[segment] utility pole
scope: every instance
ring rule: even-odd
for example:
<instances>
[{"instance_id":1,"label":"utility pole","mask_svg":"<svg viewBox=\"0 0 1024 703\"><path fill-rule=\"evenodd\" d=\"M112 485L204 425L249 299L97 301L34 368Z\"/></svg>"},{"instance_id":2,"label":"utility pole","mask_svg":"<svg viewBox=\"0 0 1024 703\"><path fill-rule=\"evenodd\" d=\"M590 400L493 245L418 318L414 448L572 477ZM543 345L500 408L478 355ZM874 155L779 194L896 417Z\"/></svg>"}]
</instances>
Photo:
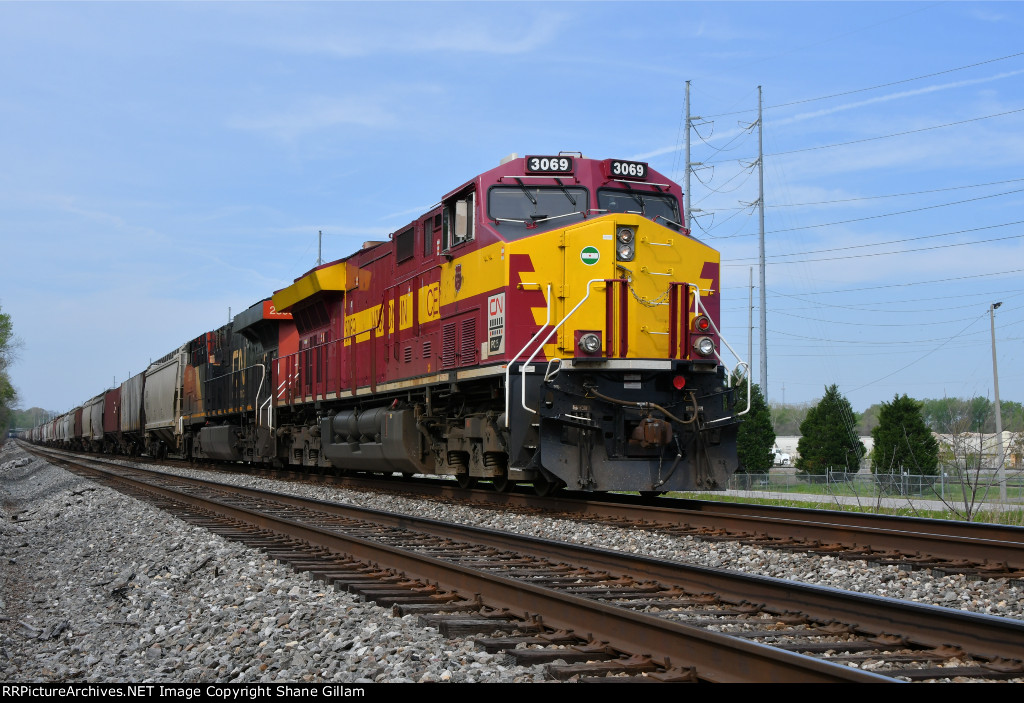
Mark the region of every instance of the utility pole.
<instances>
[{"instance_id":1,"label":"utility pole","mask_svg":"<svg viewBox=\"0 0 1024 703\"><path fill-rule=\"evenodd\" d=\"M318 252L317 267L323 264L322 255L322 230L318 230Z\"/></svg>"},{"instance_id":2,"label":"utility pole","mask_svg":"<svg viewBox=\"0 0 1024 703\"><path fill-rule=\"evenodd\" d=\"M684 224L687 230L691 230L691 200L690 173L691 169L690 156L690 125L691 121L690 112L690 81L686 80L685 103L685 128L686 132L685 141L685 180L684 207L685 211Z\"/></svg>"},{"instance_id":3,"label":"utility pole","mask_svg":"<svg viewBox=\"0 0 1024 703\"><path fill-rule=\"evenodd\" d=\"M693 166L701 166L701 162L691 163L691 126L694 119L701 119L699 116L695 118L690 115L690 80L686 81L685 102L685 150L684 193L684 225L687 231L692 231L691 218L692 220L691 207L691 183L690 179Z\"/></svg>"},{"instance_id":4,"label":"utility pole","mask_svg":"<svg viewBox=\"0 0 1024 703\"><path fill-rule=\"evenodd\" d=\"M748 351L747 358L748 364L752 363L753 335L753 267L749 268L749 291L748 314ZM752 369L748 366L747 371L748 375L752 375Z\"/></svg>"},{"instance_id":5,"label":"utility pole","mask_svg":"<svg viewBox=\"0 0 1024 703\"><path fill-rule=\"evenodd\" d=\"M995 336L994 317L994 312L1002 303L998 302L990 305L990 313L992 348L993 373L994 381L995 412L997 443L997 476L999 483L1001 505L1005 506L1007 499L1007 491L1005 475L1005 458L1002 437L1002 427L1001 410L999 394Z\"/></svg>"},{"instance_id":6,"label":"utility pole","mask_svg":"<svg viewBox=\"0 0 1024 703\"><path fill-rule=\"evenodd\" d=\"M760 387L764 398L767 404L769 398L767 368L766 302L764 216L763 158L763 126L762 103L762 87L758 85L758 118L757 122L759 134L758 144L759 152L758 160L759 180L759 197L758 201L760 226L759 230L760 306Z\"/></svg>"}]
</instances>

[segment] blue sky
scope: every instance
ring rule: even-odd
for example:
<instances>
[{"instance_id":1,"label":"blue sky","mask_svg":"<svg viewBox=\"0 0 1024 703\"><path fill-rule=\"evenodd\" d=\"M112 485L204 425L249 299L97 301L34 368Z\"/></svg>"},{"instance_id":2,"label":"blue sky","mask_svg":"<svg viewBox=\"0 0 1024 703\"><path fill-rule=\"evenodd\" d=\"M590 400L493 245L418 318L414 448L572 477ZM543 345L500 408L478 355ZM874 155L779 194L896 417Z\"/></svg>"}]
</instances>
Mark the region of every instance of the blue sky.
<instances>
[{"instance_id":1,"label":"blue sky","mask_svg":"<svg viewBox=\"0 0 1024 703\"><path fill-rule=\"evenodd\" d=\"M318 230L324 231L324 259L346 256L364 240L384 237L507 154L577 152L596 158L641 159L682 183L684 82L691 80L692 145L695 234L723 252L723 332L745 356L749 268L757 259L757 190L757 132L744 128L756 119L757 85L763 86L769 400L791 403L816 400L834 382L859 411L903 392L915 398L993 396L988 305L1003 301L996 315L1001 398L1024 402L1024 5L1016 3L821 3L583 2L561 3L0 3L0 304L25 344L11 374L24 406L67 411L179 345L287 284L316 264Z\"/></svg>"}]
</instances>

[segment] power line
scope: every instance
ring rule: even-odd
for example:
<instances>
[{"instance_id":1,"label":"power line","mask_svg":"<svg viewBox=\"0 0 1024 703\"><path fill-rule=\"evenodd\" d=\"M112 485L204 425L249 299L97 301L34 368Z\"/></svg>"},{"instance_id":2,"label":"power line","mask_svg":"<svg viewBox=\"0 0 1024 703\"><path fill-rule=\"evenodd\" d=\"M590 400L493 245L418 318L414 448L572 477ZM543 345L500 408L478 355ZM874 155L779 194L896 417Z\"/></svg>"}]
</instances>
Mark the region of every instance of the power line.
<instances>
[{"instance_id":1,"label":"power line","mask_svg":"<svg viewBox=\"0 0 1024 703\"><path fill-rule=\"evenodd\" d=\"M826 320L789 313L773 308L772 313L814 322L853 326L882 327L907 327L906 323L882 323L874 321L870 322L857 322L833 320ZM914 326L945 325L951 324L974 318L962 318L957 320L945 320L933 322L921 322L915 320Z\"/></svg>"},{"instance_id":2,"label":"power line","mask_svg":"<svg viewBox=\"0 0 1024 703\"><path fill-rule=\"evenodd\" d=\"M795 256L805 254L816 254L870 247L924 240L969 233L1008 226L1024 224L1024 220L1006 223L972 228L944 233L892 240L868 244L852 245L844 247L839 247L801 252L798 254L782 254L772 255L773 257L790 256Z\"/></svg>"},{"instance_id":3,"label":"power line","mask_svg":"<svg viewBox=\"0 0 1024 703\"><path fill-rule=\"evenodd\" d=\"M1024 272L1024 269L1014 269L1005 271L961 276L942 279L936 279L925 281L921 281L889 284L883 285L875 285L859 288L840 289L829 291L816 291L815 295L855 292L901 287L905 287L974 279L1020 273ZM785 295L780 293L773 292L773 294Z\"/></svg>"},{"instance_id":4,"label":"power line","mask_svg":"<svg viewBox=\"0 0 1024 703\"><path fill-rule=\"evenodd\" d=\"M756 163L738 171L721 185L717 188L712 188L710 183L705 183L699 176L697 176L702 185L709 189L710 193L703 197L706 198L713 194L719 194L735 192L744 186L753 173L753 168ZM722 189L744 173L746 173L747 178L738 185L727 191ZM696 176L696 169L694 173Z\"/></svg>"},{"instance_id":5,"label":"power line","mask_svg":"<svg viewBox=\"0 0 1024 703\"><path fill-rule=\"evenodd\" d=\"M773 234L847 224L924 211L968 203L1023 192L1024 188L989 195L916 208L900 211L885 213L840 221L799 226L769 231L768 234ZM729 235L734 238L750 236L756 236L752 233Z\"/></svg>"},{"instance_id":6,"label":"power line","mask_svg":"<svg viewBox=\"0 0 1024 703\"><path fill-rule=\"evenodd\" d=\"M799 295L784 293L772 290L772 295L804 302L813 302L815 307L826 307L851 310L857 312L888 313L897 313L901 312L914 313L920 312L919 310L901 311L867 309L850 305L842 305L827 303L817 300L810 301ZM871 302L863 305L898 304L913 302L928 302L936 300L949 301L949 295L935 297L891 300ZM984 291L976 293L968 293L958 292L957 298L981 297L988 298L994 294L991 292ZM1009 299L1018 297L1024 289L1012 289L995 293ZM1006 293L1017 293L1017 295L1007 296ZM960 307L975 307L972 304ZM958 309L944 306L944 309Z\"/></svg>"},{"instance_id":7,"label":"power line","mask_svg":"<svg viewBox=\"0 0 1024 703\"><path fill-rule=\"evenodd\" d=\"M858 391L888 378L910 367L943 348L947 344L962 335L981 318L985 316L983 314L973 319L967 326L931 350L908 364L884 376L874 380L857 388L851 389L850 393Z\"/></svg>"},{"instance_id":8,"label":"power line","mask_svg":"<svg viewBox=\"0 0 1024 703\"><path fill-rule=\"evenodd\" d=\"M863 338L850 340L823 338L821 337L812 337L779 330L769 330L770 333L807 341L824 342L830 344L848 344L862 346L866 343ZM885 339L885 346L896 345L903 345L922 344L945 341L946 337L936 338L916 340L899 340Z\"/></svg>"},{"instance_id":9,"label":"power line","mask_svg":"<svg viewBox=\"0 0 1024 703\"><path fill-rule=\"evenodd\" d=\"M1019 109L942 124L896 133L839 143L823 145L767 154L765 156L778 156L836 147L844 146L919 133L993 118L1023 112L1024 108Z\"/></svg>"},{"instance_id":10,"label":"power line","mask_svg":"<svg viewBox=\"0 0 1024 703\"><path fill-rule=\"evenodd\" d=\"M921 308L910 310L890 310L820 303L804 307L783 308L773 307L772 310L782 313L795 311L815 310L820 312L822 308L828 308L846 310L855 313L888 314L893 315L919 315L925 312L933 312L932 308ZM945 305L941 306L942 312L977 308L977 303L969 303L962 305L953 306ZM922 301L949 300L949 295L940 297L887 301L893 304ZM958 294L956 298L981 297L988 298L992 296L992 291L973 294ZM1014 296L1008 296L1002 291L994 294L1005 299L1018 297L1020 293ZM723 305L728 306L741 303L743 301L723 300ZM731 312L736 312L741 309L745 309L746 303L743 303L743 308L722 307ZM923 324L915 320L914 325Z\"/></svg>"},{"instance_id":11,"label":"power line","mask_svg":"<svg viewBox=\"0 0 1024 703\"><path fill-rule=\"evenodd\" d=\"M1024 56L1024 52L1017 53L980 62L923 75L891 82L868 87L851 90L819 97L808 98L766 107L764 109L768 110L786 107L839 97L893 86L924 79L931 78L1013 58ZM739 114L753 113L753 109L744 110L717 114L708 116L708 119Z\"/></svg>"},{"instance_id":12,"label":"power line","mask_svg":"<svg viewBox=\"0 0 1024 703\"><path fill-rule=\"evenodd\" d=\"M984 187L1024 181L1024 178L1019 178L979 184L972 184L904 193L886 194L834 200L803 203L784 203L766 204L767 208L800 207L837 204L870 200L912 196L942 192ZM725 207L706 210L706 212L717 212L731 210L745 210L749 206L739 206L737 207Z\"/></svg>"},{"instance_id":13,"label":"power line","mask_svg":"<svg viewBox=\"0 0 1024 703\"><path fill-rule=\"evenodd\" d=\"M1014 110L972 118L955 122L947 123L901 132L838 143L821 145L781 152L769 153L764 156L779 156L857 144L913 134L990 119L997 117L1024 112L1024 107ZM743 159L730 159L721 161L703 161L704 165L715 165L735 161L739 161Z\"/></svg>"},{"instance_id":14,"label":"power line","mask_svg":"<svg viewBox=\"0 0 1024 703\"><path fill-rule=\"evenodd\" d=\"M991 243L1022 238L1024 234L1019 234L988 239L954 243L884 252L875 252L845 256L827 257L786 261L777 261L769 262L773 265L788 264L800 264L871 257L905 254L932 250ZM737 263L721 265L723 267L730 267L749 266L752 259L748 258ZM802 254L774 255L777 256L798 256Z\"/></svg>"}]
</instances>

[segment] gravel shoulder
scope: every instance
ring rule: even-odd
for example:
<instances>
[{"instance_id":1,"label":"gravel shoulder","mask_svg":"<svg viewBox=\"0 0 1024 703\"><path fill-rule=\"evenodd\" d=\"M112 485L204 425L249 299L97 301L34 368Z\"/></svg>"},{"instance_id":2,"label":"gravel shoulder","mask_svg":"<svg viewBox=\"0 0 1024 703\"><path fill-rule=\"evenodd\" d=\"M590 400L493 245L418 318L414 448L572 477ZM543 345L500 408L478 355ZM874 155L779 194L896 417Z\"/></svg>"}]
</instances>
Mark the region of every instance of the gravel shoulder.
<instances>
[{"instance_id":1,"label":"gravel shoulder","mask_svg":"<svg viewBox=\"0 0 1024 703\"><path fill-rule=\"evenodd\" d=\"M528 682L544 680L541 667L504 666L503 657L475 650L472 640L450 641L417 624L415 617L395 618L390 611L329 588L268 559L258 551L221 538L23 453L9 441L0 452L0 670L6 682L339 682L350 683L446 681L459 682Z\"/></svg>"}]
</instances>

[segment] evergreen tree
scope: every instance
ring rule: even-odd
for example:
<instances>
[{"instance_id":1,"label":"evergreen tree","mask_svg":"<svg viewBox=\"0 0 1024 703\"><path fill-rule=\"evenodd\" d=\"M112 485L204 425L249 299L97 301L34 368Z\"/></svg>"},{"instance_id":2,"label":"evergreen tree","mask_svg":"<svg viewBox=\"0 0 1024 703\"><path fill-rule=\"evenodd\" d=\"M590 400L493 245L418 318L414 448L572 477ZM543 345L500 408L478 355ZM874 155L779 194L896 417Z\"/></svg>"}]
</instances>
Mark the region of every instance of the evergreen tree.
<instances>
[{"instance_id":1,"label":"evergreen tree","mask_svg":"<svg viewBox=\"0 0 1024 703\"><path fill-rule=\"evenodd\" d=\"M874 442L871 465L872 472L878 474L903 474L936 475L938 471L938 445L925 423L922 411L922 404L904 395L895 397L891 403L883 403L879 415L879 424L871 431Z\"/></svg>"},{"instance_id":2,"label":"evergreen tree","mask_svg":"<svg viewBox=\"0 0 1024 703\"><path fill-rule=\"evenodd\" d=\"M825 395L820 402L809 410L800 428L801 437L798 443L799 456L796 461L797 473L823 475L829 471L854 472L859 470L860 461L865 452L863 444L858 438L855 430L857 419L848 400L840 394L835 384L826 389Z\"/></svg>"},{"instance_id":3,"label":"evergreen tree","mask_svg":"<svg viewBox=\"0 0 1024 703\"><path fill-rule=\"evenodd\" d=\"M767 473L774 463L773 448L777 437L773 428L770 411L759 387L757 384L751 386L751 405L749 413L745 415L738 431L737 440L737 448L740 471L748 473ZM741 409L746 407L746 383L742 380L737 386L739 401L736 406Z\"/></svg>"}]
</instances>

